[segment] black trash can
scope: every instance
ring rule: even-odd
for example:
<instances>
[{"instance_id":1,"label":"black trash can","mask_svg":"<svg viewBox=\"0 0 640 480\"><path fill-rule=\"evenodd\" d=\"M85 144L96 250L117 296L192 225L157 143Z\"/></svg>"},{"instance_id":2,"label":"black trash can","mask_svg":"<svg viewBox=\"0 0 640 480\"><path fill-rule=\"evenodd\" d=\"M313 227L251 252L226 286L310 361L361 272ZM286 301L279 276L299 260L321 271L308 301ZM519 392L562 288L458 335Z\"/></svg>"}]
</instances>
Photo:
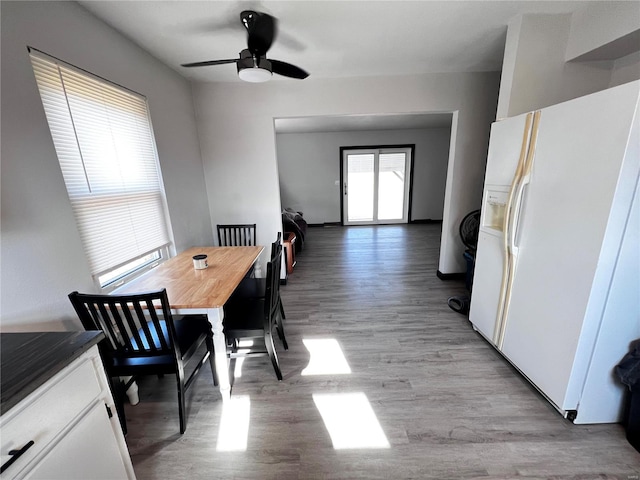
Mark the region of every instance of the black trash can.
<instances>
[{"instance_id":1,"label":"black trash can","mask_svg":"<svg viewBox=\"0 0 640 480\"><path fill-rule=\"evenodd\" d=\"M629 393L629 400L627 406L627 413L625 421L626 435L627 439L632 446L640 453L640 390L636 386L636 390Z\"/></svg>"},{"instance_id":2,"label":"black trash can","mask_svg":"<svg viewBox=\"0 0 640 480\"><path fill-rule=\"evenodd\" d=\"M475 259L478 240L480 221L480 210L474 210L466 215L463 219L459 227L459 231L460 237L466 249L464 253L464 257L466 262L466 287L469 292L472 290L473 276L475 264Z\"/></svg>"},{"instance_id":3,"label":"black trash can","mask_svg":"<svg viewBox=\"0 0 640 480\"><path fill-rule=\"evenodd\" d=\"M624 424L626 431L626 437L630 444L640 453L640 339L633 341L630 350L616 367L615 370L621 382L628 387L629 390L625 407Z\"/></svg>"},{"instance_id":4,"label":"black trash can","mask_svg":"<svg viewBox=\"0 0 640 480\"><path fill-rule=\"evenodd\" d=\"M465 282L466 288L470 293L472 289L474 271L475 265L475 251L466 250L464 253L464 257L466 262L466 273Z\"/></svg>"}]
</instances>

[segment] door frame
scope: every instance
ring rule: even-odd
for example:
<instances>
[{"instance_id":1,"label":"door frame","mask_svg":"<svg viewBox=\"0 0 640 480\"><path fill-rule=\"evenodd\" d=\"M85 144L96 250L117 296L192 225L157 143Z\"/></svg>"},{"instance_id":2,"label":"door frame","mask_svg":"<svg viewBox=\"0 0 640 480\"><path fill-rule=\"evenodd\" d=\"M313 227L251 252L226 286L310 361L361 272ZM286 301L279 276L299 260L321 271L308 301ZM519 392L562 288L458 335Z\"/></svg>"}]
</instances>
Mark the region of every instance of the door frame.
<instances>
[{"instance_id":1,"label":"door frame","mask_svg":"<svg viewBox=\"0 0 640 480\"><path fill-rule=\"evenodd\" d=\"M372 150L395 149L409 149L410 151L409 182L407 220L407 224L412 223L411 217L412 207L413 180L415 153L415 144L397 144L395 145L368 145L346 146L340 147L340 155L339 159L340 173L340 187L339 191L340 199L340 221L341 225L345 226L344 209L344 184L345 180L344 175L344 150ZM392 222L388 224L399 224L396 222ZM383 225L386 223L377 223L377 225Z\"/></svg>"}]
</instances>

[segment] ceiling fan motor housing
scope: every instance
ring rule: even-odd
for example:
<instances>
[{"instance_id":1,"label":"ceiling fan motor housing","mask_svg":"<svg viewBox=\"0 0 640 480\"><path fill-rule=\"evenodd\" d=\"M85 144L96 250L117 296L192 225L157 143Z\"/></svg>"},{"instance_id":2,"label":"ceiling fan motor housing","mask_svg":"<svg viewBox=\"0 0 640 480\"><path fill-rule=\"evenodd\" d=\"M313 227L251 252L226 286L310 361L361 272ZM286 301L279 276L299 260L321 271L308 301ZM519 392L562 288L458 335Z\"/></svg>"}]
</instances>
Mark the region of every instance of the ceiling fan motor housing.
<instances>
[{"instance_id":1,"label":"ceiling fan motor housing","mask_svg":"<svg viewBox=\"0 0 640 480\"><path fill-rule=\"evenodd\" d=\"M240 54L240 59L236 62L238 74L241 79L245 81L256 83L268 81L272 76L272 63L264 57L258 57L253 55L247 50L243 50Z\"/></svg>"}]
</instances>

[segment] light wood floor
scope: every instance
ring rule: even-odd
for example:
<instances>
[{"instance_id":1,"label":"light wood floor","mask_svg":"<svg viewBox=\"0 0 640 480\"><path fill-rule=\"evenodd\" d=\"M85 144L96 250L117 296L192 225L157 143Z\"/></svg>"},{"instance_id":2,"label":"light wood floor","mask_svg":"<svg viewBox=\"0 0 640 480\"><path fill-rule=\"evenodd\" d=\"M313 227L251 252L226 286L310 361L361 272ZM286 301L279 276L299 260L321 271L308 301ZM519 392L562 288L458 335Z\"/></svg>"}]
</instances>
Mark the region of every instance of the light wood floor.
<instances>
[{"instance_id":1,"label":"light wood floor","mask_svg":"<svg viewBox=\"0 0 640 480\"><path fill-rule=\"evenodd\" d=\"M297 256L298 265L281 293L287 316L286 333L290 349L286 352L277 343L284 380L279 383L267 358L247 359L233 389L233 398L249 412L247 445L239 451L217 451L233 444L218 441L221 422L241 432L248 419L242 414L221 420L223 406L207 368L201 374L188 399L188 421L186 434L179 434L175 380L170 376L140 381L140 405L126 407L129 430L127 440L138 479L202 478L265 479L468 479L637 479L640 472L640 456L627 442L621 425L576 426L565 420L472 329L466 317L448 309L446 298L465 293L462 282L443 282L436 277L440 225L411 225L407 226L310 228L303 252ZM309 363L309 353L302 339L336 340L350 368L351 374L301 375ZM336 422L347 429L344 434L333 432L336 443L357 448L336 449L316 403L321 399L335 400L348 414ZM388 448L363 447L357 434L368 428L363 442L387 442ZM364 427L356 422L363 417Z\"/></svg>"}]
</instances>

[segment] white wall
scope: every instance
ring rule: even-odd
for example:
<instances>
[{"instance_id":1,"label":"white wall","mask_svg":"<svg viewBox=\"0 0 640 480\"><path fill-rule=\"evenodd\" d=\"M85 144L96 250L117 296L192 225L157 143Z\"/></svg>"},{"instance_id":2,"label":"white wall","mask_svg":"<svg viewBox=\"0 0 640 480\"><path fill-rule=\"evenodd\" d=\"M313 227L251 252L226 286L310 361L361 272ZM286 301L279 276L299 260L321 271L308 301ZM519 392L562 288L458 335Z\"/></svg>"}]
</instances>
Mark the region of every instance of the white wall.
<instances>
[{"instance_id":1,"label":"white wall","mask_svg":"<svg viewBox=\"0 0 640 480\"><path fill-rule=\"evenodd\" d=\"M538 109L585 95L640 78L640 62L637 54L640 45L635 45L635 53L625 53L620 59L615 55L618 48L624 52L633 46L627 36L640 29L640 2L611 2L590 2L572 14L554 15L520 15L509 21L497 113L497 118L505 118ZM607 45L607 54L613 57L600 61L567 61L581 57L588 60L590 52L595 52ZM621 38L627 38L616 48L609 48Z\"/></svg>"},{"instance_id":2,"label":"white wall","mask_svg":"<svg viewBox=\"0 0 640 480\"><path fill-rule=\"evenodd\" d=\"M240 82L211 84L199 83L194 85L195 104L212 219L212 223L252 221L258 223L258 241L264 244L272 241L281 228L280 201L274 127L274 118L325 115L437 112L455 112L451 144L451 158L448 168L439 270L443 273L464 272L463 246L458 237L458 225L464 215L480 205L490 124L495 117L499 73L475 73L470 74L444 74L316 80L312 76L304 81L278 80L263 84L248 84Z\"/></svg>"},{"instance_id":3,"label":"white wall","mask_svg":"<svg viewBox=\"0 0 640 480\"><path fill-rule=\"evenodd\" d=\"M496 116L497 119L508 118L514 80L516 63L519 53L518 49L522 26L523 16L518 14L508 24L504 50L499 93Z\"/></svg>"},{"instance_id":4,"label":"white wall","mask_svg":"<svg viewBox=\"0 0 640 480\"><path fill-rule=\"evenodd\" d=\"M609 69L599 64L585 63L566 63L565 56L571 23L571 15L526 15L514 18L509 25L504 60L497 118L509 117L555 104L607 88L609 83L611 74Z\"/></svg>"},{"instance_id":5,"label":"white wall","mask_svg":"<svg viewBox=\"0 0 640 480\"><path fill-rule=\"evenodd\" d=\"M565 59L570 60L576 58L637 30L640 28L640 1L609 1L607 2L587 2L585 6L573 13L571 19L570 34L566 50Z\"/></svg>"},{"instance_id":6,"label":"white wall","mask_svg":"<svg viewBox=\"0 0 640 480\"><path fill-rule=\"evenodd\" d=\"M67 195L27 52L27 44L143 94L148 97L177 251L193 245L211 244L213 240L189 83L127 40L74 2L15 2L1 1L1 63L2 153L1 178L1 319L3 331L76 329L80 326L67 298L69 291L95 291Z\"/></svg>"},{"instance_id":7,"label":"white wall","mask_svg":"<svg viewBox=\"0 0 640 480\"><path fill-rule=\"evenodd\" d=\"M427 128L420 129L365 131L327 132L276 134L276 143L282 205L303 212L307 222L316 224L340 222L341 218L340 203L342 192L340 185L334 184L340 180L340 147L414 144L413 186L411 220L442 220L450 136L450 128Z\"/></svg>"},{"instance_id":8,"label":"white wall","mask_svg":"<svg viewBox=\"0 0 640 480\"><path fill-rule=\"evenodd\" d=\"M621 58L614 61L611 75L611 79L609 84L609 88L640 79L640 51L639 51Z\"/></svg>"}]
</instances>

